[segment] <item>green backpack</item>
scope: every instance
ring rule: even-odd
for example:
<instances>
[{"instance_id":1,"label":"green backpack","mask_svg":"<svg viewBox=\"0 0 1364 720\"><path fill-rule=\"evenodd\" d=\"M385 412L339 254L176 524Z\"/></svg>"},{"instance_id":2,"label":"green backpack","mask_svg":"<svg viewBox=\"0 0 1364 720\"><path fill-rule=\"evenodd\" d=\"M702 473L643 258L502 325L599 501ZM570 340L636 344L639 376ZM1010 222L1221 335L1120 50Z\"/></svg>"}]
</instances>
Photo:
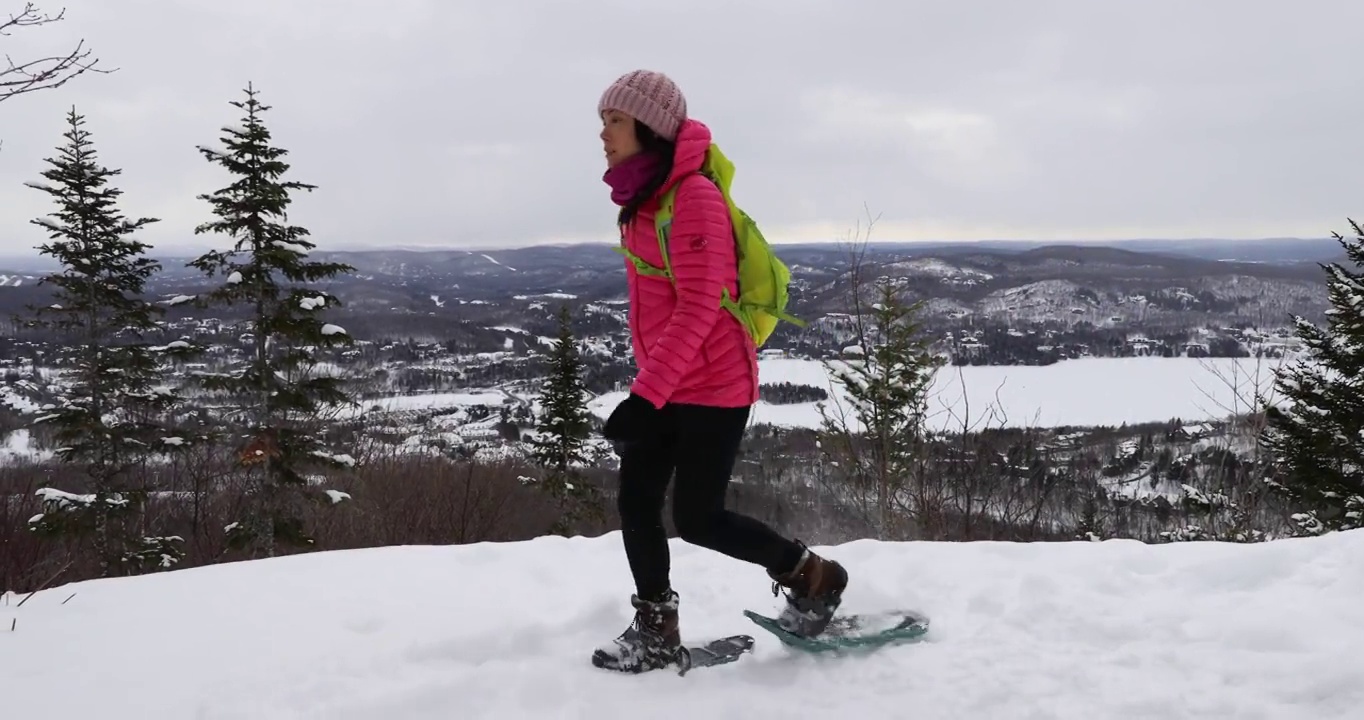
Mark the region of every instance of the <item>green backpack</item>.
<instances>
[{"instance_id":1,"label":"green backpack","mask_svg":"<svg viewBox=\"0 0 1364 720\"><path fill-rule=\"evenodd\" d=\"M803 328L806 323L786 312L790 274L788 267L777 257L754 221L736 205L729 194L734 172L734 164L712 143L709 147L700 172L718 186L730 211L737 248L739 298L733 299L726 287L720 304L742 323L757 347L761 347L771 335L779 321L785 321ZM655 218L655 227L664 264L663 268L655 267L620 245L613 249L629 258L641 275L664 276L675 283L671 270L667 245L677 185L673 185L661 198L659 210Z\"/></svg>"}]
</instances>

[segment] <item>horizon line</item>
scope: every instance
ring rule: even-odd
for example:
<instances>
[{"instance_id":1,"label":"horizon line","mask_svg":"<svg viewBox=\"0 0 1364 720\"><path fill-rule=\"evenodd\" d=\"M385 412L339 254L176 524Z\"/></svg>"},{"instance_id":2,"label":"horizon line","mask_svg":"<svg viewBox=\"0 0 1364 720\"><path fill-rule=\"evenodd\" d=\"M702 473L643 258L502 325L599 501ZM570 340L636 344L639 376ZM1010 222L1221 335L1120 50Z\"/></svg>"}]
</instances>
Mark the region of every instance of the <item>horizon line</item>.
<instances>
[{"instance_id":1,"label":"horizon line","mask_svg":"<svg viewBox=\"0 0 1364 720\"><path fill-rule=\"evenodd\" d=\"M1305 242L1336 241L1329 235L1321 236L1189 237L1152 237L1045 239L1023 238L991 238L943 240L927 239L877 239L855 240L852 244L888 246L893 245L935 245L939 246L993 244L1084 245L1131 243L1208 243ZM600 240L533 241L513 244L434 244L352 243L330 246L319 243L311 252L365 252L388 251L413 252L500 252L550 247L611 246L619 242L612 238ZM150 243L149 255L177 257L199 254L222 247L216 244L184 244L174 243L160 247ZM799 247L840 246L851 242L843 239L781 241L768 239L773 246ZM45 259L36 246L22 252L0 251L0 258Z\"/></svg>"}]
</instances>

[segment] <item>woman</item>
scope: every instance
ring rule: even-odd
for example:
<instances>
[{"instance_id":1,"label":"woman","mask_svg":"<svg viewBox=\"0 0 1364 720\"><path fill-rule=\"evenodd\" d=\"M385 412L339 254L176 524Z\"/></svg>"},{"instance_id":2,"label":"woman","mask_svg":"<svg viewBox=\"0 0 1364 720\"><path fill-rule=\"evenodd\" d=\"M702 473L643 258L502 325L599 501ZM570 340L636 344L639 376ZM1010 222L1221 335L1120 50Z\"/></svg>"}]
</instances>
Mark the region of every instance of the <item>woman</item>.
<instances>
[{"instance_id":1,"label":"woman","mask_svg":"<svg viewBox=\"0 0 1364 720\"><path fill-rule=\"evenodd\" d=\"M729 213L720 190L699 171L712 138L707 126L687 117L685 99L676 85L661 73L639 70L622 75L600 98L601 135L608 167L604 177L618 206L622 243L630 252L657 267L664 266L653 221L661 194L676 187L668 250L674 279L639 274L631 262L626 263L633 349L638 372L628 397L612 412L603 429L621 456L618 506L626 555L637 587L630 601L636 610L635 623L608 648L599 648L592 659L596 666L637 673L674 663L680 646L677 593L671 588L669 547L662 519L666 490L675 473L673 521L682 540L764 567L777 586L788 588L783 624L794 632L811 635L821 632L839 603L848 575L838 563L818 557L801 543L783 537L755 519L730 512L723 506L728 484L753 403L759 399L756 348L744 327L721 306L722 288L737 298L737 262Z\"/></svg>"}]
</instances>

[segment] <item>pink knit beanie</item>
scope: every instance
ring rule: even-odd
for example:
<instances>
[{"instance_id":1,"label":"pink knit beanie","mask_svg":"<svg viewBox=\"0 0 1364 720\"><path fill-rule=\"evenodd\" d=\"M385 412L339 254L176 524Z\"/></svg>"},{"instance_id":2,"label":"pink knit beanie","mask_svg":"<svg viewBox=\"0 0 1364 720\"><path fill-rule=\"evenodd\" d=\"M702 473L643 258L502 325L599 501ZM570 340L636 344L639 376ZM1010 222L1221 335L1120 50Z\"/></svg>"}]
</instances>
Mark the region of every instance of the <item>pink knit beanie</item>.
<instances>
[{"instance_id":1,"label":"pink knit beanie","mask_svg":"<svg viewBox=\"0 0 1364 720\"><path fill-rule=\"evenodd\" d=\"M674 141L682 123L687 117L685 99L677 85L664 74L645 70L635 70L620 77L603 93L598 106L598 116L608 110L618 110L635 118L667 140Z\"/></svg>"}]
</instances>

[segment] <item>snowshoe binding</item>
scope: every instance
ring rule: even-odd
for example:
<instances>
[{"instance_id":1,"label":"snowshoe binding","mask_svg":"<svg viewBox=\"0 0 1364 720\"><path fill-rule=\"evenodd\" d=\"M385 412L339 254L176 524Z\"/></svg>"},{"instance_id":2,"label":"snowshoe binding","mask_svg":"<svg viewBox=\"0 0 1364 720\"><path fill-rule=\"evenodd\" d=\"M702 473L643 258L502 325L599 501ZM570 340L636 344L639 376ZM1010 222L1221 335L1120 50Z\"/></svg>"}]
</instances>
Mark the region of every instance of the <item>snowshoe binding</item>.
<instances>
[{"instance_id":1,"label":"snowshoe binding","mask_svg":"<svg viewBox=\"0 0 1364 720\"><path fill-rule=\"evenodd\" d=\"M768 572L773 581L773 596L779 596L781 588L786 588L786 605L777 618L777 624L785 631L798 636L812 638L823 632L830 622L841 601L843 592L848 582L848 573L839 563L820 557L805 547L800 559L791 571L781 574Z\"/></svg>"}]
</instances>

